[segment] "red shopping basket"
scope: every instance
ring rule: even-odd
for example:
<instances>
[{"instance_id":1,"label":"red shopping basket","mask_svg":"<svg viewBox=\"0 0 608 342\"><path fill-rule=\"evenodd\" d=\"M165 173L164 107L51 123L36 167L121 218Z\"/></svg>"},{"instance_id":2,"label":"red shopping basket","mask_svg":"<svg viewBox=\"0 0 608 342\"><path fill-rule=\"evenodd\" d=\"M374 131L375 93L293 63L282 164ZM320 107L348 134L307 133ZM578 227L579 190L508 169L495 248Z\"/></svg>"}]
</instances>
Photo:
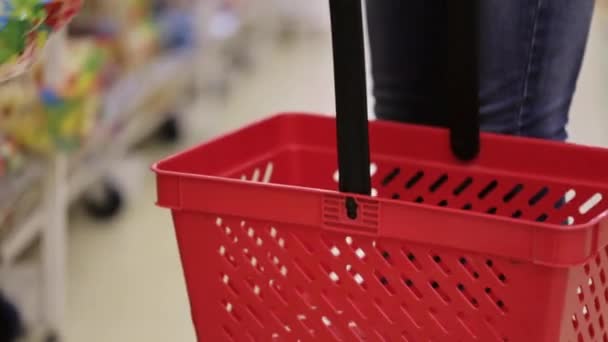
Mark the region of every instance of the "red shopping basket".
<instances>
[{"instance_id":1,"label":"red shopping basket","mask_svg":"<svg viewBox=\"0 0 608 342\"><path fill-rule=\"evenodd\" d=\"M164 160L154 167L158 177L158 205L172 209L198 341L490 341L503 342L608 341L608 198L608 150L488 134L481 135L481 150L473 162L461 162L448 148L454 131L383 122L369 124L371 163L365 164L365 175L370 164L372 196L352 194L366 191L365 178L344 167L337 173L339 153L341 166L366 162L365 146L349 145L359 151L349 154L343 139L361 126L345 121L338 92L338 126L340 145L335 142L336 119L298 113L277 116ZM335 18L336 37L349 25ZM343 189L359 186L361 191L336 191L339 180Z\"/></svg>"}]
</instances>

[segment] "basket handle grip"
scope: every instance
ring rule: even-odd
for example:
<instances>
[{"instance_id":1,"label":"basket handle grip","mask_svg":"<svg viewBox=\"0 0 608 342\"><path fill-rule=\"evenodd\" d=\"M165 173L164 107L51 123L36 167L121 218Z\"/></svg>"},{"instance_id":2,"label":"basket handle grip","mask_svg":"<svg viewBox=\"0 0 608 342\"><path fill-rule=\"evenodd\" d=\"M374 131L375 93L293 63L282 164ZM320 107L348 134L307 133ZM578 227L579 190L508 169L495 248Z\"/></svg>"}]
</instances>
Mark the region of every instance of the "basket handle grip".
<instances>
[{"instance_id":1,"label":"basket handle grip","mask_svg":"<svg viewBox=\"0 0 608 342\"><path fill-rule=\"evenodd\" d=\"M371 191L371 181L369 172L370 158L367 106L367 97L365 51L362 9L361 0L329 0L332 26L332 39L333 45L338 157L340 179L339 186L340 191L346 193L369 195ZM442 108L450 114L451 147L455 156L461 160L468 161L473 159L479 154L479 109L477 67L478 63L478 0L467 1L447 1L448 13L446 32L449 36L448 51L444 84L446 85ZM347 204L348 211L356 210L356 204L352 198Z\"/></svg>"}]
</instances>

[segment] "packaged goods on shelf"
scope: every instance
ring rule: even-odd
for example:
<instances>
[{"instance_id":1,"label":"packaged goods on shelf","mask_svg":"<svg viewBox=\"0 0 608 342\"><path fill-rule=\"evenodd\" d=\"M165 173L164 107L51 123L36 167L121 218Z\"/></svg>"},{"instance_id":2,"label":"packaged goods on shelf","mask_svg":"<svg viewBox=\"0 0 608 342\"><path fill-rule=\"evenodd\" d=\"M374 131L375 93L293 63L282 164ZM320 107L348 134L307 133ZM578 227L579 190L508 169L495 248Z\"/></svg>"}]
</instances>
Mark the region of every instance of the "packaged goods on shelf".
<instances>
[{"instance_id":1,"label":"packaged goods on shelf","mask_svg":"<svg viewBox=\"0 0 608 342\"><path fill-rule=\"evenodd\" d=\"M0 82L13 78L25 72L33 63L42 50L51 33L61 29L77 12L81 5L81 0L0 0Z\"/></svg>"},{"instance_id":2,"label":"packaged goods on shelf","mask_svg":"<svg viewBox=\"0 0 608 342\"><path fill-rule=\"evenodd\" d=\"M42 175L42 167L37 160L32 159L21 166L18 173L0 177L0 208L0 241L16 227L23 222L39 208L43 199L44 183Z\"/></svg>"},{"instance_id":3,"label":"packaged goods on shelf","mask_svg":"<svg viewBox=\"0 0 608 342\"><path fill-rule=\"evenodd\" d=\"M22 171L25 163L25 157L24 153L19 145L12 139L8 137L0 135L0 179L11 176L17 174Z\"/></svg>"},{"instance_id":4,"label":"packaged goods on shelf","mask_svg":"<svg viewBox=\"0 0 608 342\"><path fill-rule=\"evenodd\" d=\"M0 134L0 241L7 232L21 222L39 206L42 195L43 186L42 182L40 162L34 158L28 153L15 141L11 138L3 134Z\"/></svg>"},{"instance_id":5,"label":"packaged goods on shelf","mask_svg":"<svg viewBox=\"0 0 608 342\"><path fill-rule=\"evenodd\" d=\"M101 93L104 83L104 73L107 63L109 54L105 48L91 39L73 39L68 42L65 60L60 64L62 77L61 81L55 89L41 84L30 83L27 93L31 94L33 86L34 98L23 99L23 104L3 117L0 121L0 129L28 149L38 153L47 154L51 153L57 149L72 149L77 148L92 130L100 107ZM12 96L4 89L0 94L0 106L3 98L2 94L6 94L6 101L12 101ZM43 65L38 65L35 71L36 75L42 73Z\"/></svg>"},{"instance_id":6,"label":"packaged goods on shelf","mask_svg":"<svg viewBox=\"0 0 608 342\"><path fill-rule=\"evenodd\" d=\"M82 34L90 34L100 36L107 40L111 41L120 62L127 69L133 68L147 61L159 51L159 33L157 24L153 16L153 7L151 1L128 0L89 0L85 2L82 12L69 30L73 33Z\"/></svg>"}]
</instances>

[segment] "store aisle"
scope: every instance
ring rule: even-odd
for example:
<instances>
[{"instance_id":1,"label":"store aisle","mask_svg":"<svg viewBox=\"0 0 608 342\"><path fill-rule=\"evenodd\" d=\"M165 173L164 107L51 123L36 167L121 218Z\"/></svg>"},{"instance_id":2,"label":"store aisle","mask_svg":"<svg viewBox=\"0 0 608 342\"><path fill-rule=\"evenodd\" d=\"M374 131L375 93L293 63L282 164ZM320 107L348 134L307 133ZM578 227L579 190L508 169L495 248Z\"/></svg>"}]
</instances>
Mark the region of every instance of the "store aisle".
<instances>
[{"instance_id":1,"label":"store aisle","mask_svg":"<svg viewBox=\"0 0 608 342\"><path fill-rule=\"evenodd\" d=\"M195 340L192 329L183 278L169 212L155 207L154 175L147 171L145 178L145 188L136 194L126 213L108 223L95 223L79 215L71 222L69 270L69 309L67 342L120 342L135 341L158 342L174 341L187 342ZM259 52L255 69L240 76L225 104L209 98L203 99L194 107L186 125L186 140L179 149L276 112L292 109L331 113L333 108L330 43L328 38L314 37ZM587 60L573 111L572 136L577 142L608 145L608 100L605 95L608 90L608 14L601 12L596 20ZM146 162L151 162L171 153L172 148L154 147L145 150Z\"/></svg>"},{"instance_id":2,"label":"store aisle","mask_svg":"<svg viewBox=\"0 0 608 342\"><path fill-rule=\"evenodd\" d=\"M124 214L109 223L96 223L78 213L71 223L69 270L69 305L67 342L179 341L188 342L194 339L181 267L169 212L155 207L154 175L150 172L145 172L145 188L136 195ZM313 38L274 48L270 50L260 49L256 55L256 69L240 76L225 103L211 98L203 98L186 116L189 120L184 124L186 137L178 150L272 113L297 109L307 111L333 113L330 42L324 39ZM149 164L173 152L171 148L157 146L145 150L145 159ZM265 47L273 44L260 42Z\"/></svg>"}]
</instances>

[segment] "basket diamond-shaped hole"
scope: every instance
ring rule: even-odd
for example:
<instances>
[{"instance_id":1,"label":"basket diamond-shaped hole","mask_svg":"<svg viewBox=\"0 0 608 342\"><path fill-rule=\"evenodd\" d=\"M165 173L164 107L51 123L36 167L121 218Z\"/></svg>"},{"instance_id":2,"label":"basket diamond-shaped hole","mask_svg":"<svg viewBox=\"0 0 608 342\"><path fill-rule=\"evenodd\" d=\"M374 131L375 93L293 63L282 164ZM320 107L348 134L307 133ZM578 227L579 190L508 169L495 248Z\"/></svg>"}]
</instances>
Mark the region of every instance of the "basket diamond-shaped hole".
<instances>
[{"instance_id":1,"label":"basket diamond-shaped hole","mask_svg":"<svg viewBox=\"0 0 608 342\"><path fill-rule=\"evenodd\" d=\"M395 290L390 283L386 277L380 273L376 271L375 275L378 280L383 287L388 291L390 295L395 295L397 294Z\"/></svg>"},{"instance_id":2,"label":"basket diamond-shaped hole","mask_svg":"<svg viewBox=\"0 0 608 342\"><path fill-rule=\"evenodd\" d=\"M594 293L596 289L594 279L590 277L588 280L588 284L590 289L592 293Z\"/></svg>"},{"instance_id":3,"label":"basket diamond-shaped hole","mask_svg":"<svg viewBox=\"0 0 608 342\"><path fill-rule=\"evenodd\" d=\"M225 258L225 260L229 262L232 266L236 267L236 261L234 257L230 254L224 245L221 245L218 250L219 255Z\"/></svg>"},{"instance_id":4,"label":"basket diamond-shaped hole","mask_svg":"<svg viewBox=\"0 0 608 342\"><path fill-rule=\"evenodd\" d=\"M584 294L582 290L582 287L580 286L578 286L576 291L580 302L583 302L584 300Z\"/></svg>"},{"instance_id":5,"label":"basket diamond-shaped hole","mask_svg":"<svg viewBox=\"0 0 608 342\"><path fill-rule=\"evenodd\" d=\"M444 263L442 258L438 255L433 255L432 258L433 260L441 270L444 274L450 274L451 272L451 270L446 263Z\"/></svg>"},{"instance_id":6,"label":"basket diamond-shaped hole","mask_svg":"<svg viewBox=\"0 0 608 342\"><path fill-rule=\"evenodd\" d=\"M473 182L473 178L469 177L468 177L456 188L455 188L453 193L454 193L455 196L458 196L464 192L467 188L471 186Z\"/></svg>"},{"instance_id":7,"label":"basket diamond-shaped hole","mask_svg":"<svg viewBox=\"0 0 608 342\"><path fill-rule=\"evenodd\" d=\"M331 254L336 257L339 257L341 255L341 251L340 250L337 246L333 246L330 250Z\"/></svg>"},{"instance_id":8,"label":"basket diamond-shaped hole","mask_svg":"<svg viewBox=\"0 0 608 342\"><path fill-rule=\"evenodd\" d=\"M424 176L424 172L422 171L418 171L416 174L411 177L409 181L405 184L406 189L412 189Z\"/></svg>"},{"instance_id":9,"label":"basket diamond-shaped hole","mask_svg":"<svg viewBox=\"0 0 608 342\"><path fill-rule=\"evenodd\" d=\"M359 285L364 288L366 288L365 279L360 273L355 270L355 268L350 265L347 265L346 267L347 271L352 277L353 280Z\"/></svg>"},{"instance_id":10,"label":"basket diamond-shaped hole","mask_svg":"<svg viewBox=\"0 0 608 342\"><path fill-rule=\"evenodd\" d=\"M401 170L400 168L394 168L391 172L384 177L381 183L383 186L387 186L400 174Z\"/></svg>"},{"instance_id":11,"label":"basket diamond-shaped hole","mask_svg":"<svg viewBox=\"0 0 608 342\"><path fill-rule=\"evenodd\" d=\"M350 236L346 236L345 239L346 244L350 246L353 244L353 238Z\"/></svg>"},{"instance_id":12,"label":"basket diamond-shaped hole","mask_svg":"<svg viewBox=\"0 0 608 342\"><path fill-rule=\"evenodd\" d=\"M576 196L576 192L574 189L570 189L565 193L563 197L558 200L554 205L555 209L559 209L561 208L572 201Z\"/></svg>"},{"instance_id":13,"label":"basket diamond-shaped hole","mask_svg":"<svg viewBox=\"0 0 608 342\"><path fill-rule=\"evenodd\" d=\"M582 311L583 317L587 320L591 319L590 318L590 313L589 309L587 305L584 305L583 309L582 307Z\"/></svg>"},{"instance_id":14,"label":"basket diamond-shaped hole","mask_svg":"<svg viewBox=\"0 0 608 342\"><path fill-rule=\"evenodd\" d=\"M413 267L417 269L417 270L421 270L422 268L422 266L417 259L415 255L411 252L407 250L402 250L403 253L407 258Z\"/></svg>"},{"instance_id":15,"label":"basket diamond-shaped hole","mask_svg":"<svg viewBox=\"0 0 608 342\"><path fill-rule=\"evenodd\" d=\"M278 257L274 256L273 255L272 260L273 264L275 265L279 265L280 263L280 259Z\"/></svg>"},{"instance_id":16,"label":"basket diamond-shaped hole","mask_svg":"<svg viewBox=\"0 0 608 342\"><path fill-rule=\"evenodd\" d=\"M521 184L517 184L514 188L503 197L503 201L506 203L508 203L514 199L523 189L523 185Z\"/></svg>"},{"instance_id":17,"label":"basket diamond-shaped hole","mask_svg":"<svg viewBox=\"0 0 608 342\"><path fill-rule=\"evenodd\" d=\"M360 260L361 260L365 259L366 255L365 251L363 249L359 248L355 251L355 253Z\"/></svg>"},{"instance_id":18,"label":"basket diamond-shaped hole","mask_svg":"<svg viewBox=\"0 0 608 342\"><path fill-rule=\"evenodd\" d=\"M563 225L567 225L570 226L574 224L575 222L575 221L574 217L570 216L568 217L564 220Z\"/></svg>"},{"instance_id":19,"label":"basket diamond-shaped hole","mask_svg":"<svg viewBox=\"0 0 608 342\"><path fill-rule=\"evenodd\" d=\"M488 184L478 195L479 200L480 199L484 199L497 188L498 184L499 183L495 180L494 180Z\"/></svg>"},{"instance_id":20,"label":"basket diamond-shaped hole","mask_svg":"<svg viewBox=\"0 0 608 342\"><path fill-rule=\"evenodd\" d=\"M407 288L409 288L409 289L416 298L421 299L422 299L422 294L415 284L414 284L413 280L412 280L408 278L404 278L403 281Z\"/></svg>"},{"instance_id":21,"label":"basket diamond-shaped hole","mask_svg":"<svg viewBox=\"0 0 608 342\"><path fill-rule=\"evenodd\" d=\"M598 193L594 195L588 200L585 203L580 206L579 210L580 214L584 215L588 213L589 212L601 202L603 198L602 194Z\"/></svg>"},{"instance_id":22,"label":"basket diamond-shaped hole","mask_svg":"<svg viewBox=\"0 0 608 342\"><path fill-rule=\"evenodd\" d=\"M262 181L264 183L270 183L274 169L274 164L271 162L269 162L266 167Z\"/></svg>"},{"instance_id":23,"label":"basket diamond-shaped hole","mask_svg":"<svg viewBox=\"0 0 608 342\"><path fill-rule=\"evenodd\" d=\"M254 171L254 172L251 178L251 181L255 182L259 182L260 177L261 173L261 170L259 168L255 168Z\"/></svg>"},{"instance_id":24,"label":"basket diamond-shaped hole","mask_svg":"<svg viewBox=\"0 0 608 342\"><path fill-rule=\"evenodd\" d=\"M358 273L356 273L353 277L353 278L357 284L362 285L364 284L364 279L362 275Z\"/></svg>"},{"instance_id":25,"label":"basket diamond-shaped hole","mask_svg":"<svg viewBox=\"0 0 608 342\"><path fill-rule=\"evenodd\" d=\"M448 179L448 175L447 174L443 174L430 186L429 190L433 193L437 191L442 185L446 183Z\"/></svg>"},{"instance_id":26,"label":"basket diamond-shaped hole","mask_svg":"<svg viewBox=\"0 0 608 342\"><path fill-rule=\"evenodd\" d=\"M359 327L356 322L353 321L349 321L348 323L348 327L359 340L364 340L366 339L366 335L363 332Z\"/></svg>"},{"instance_id":27,"label":"basket diamond-shaped hole","mask_svg":"<svg viewBox=\"0 0 608 342\"><path fill-rule=\"evenodd\" d=\"M534 206L537 204L544 198L548 195L549 191L550 190L546 187L541 188L536 194L529 199L529 204L530 206Z\"/></svg>"},{"instance_id":28,"label":"basket diamond-shaped hole","mask_svg":"<svg viewBox=\"0 0 608 342\"><path fill-rule=\"evenodd\" d=\"M450 301L450 299L446 293L441 288L440 284L436 281L431 281L430 283L431 287L436 293L445 303L449 303Z\"/></svg>"},{"instance_id":29,"label":"basket diamond-shaped hole","mask_svg":"<svg viewBox=\"0 0 608 342\"><path fill-rule=\"evenodd\" d=\"M572 323L574 328L578 330L579 324L576 314L573 314L572 319Z\"/></svg>"}]
</instances>

